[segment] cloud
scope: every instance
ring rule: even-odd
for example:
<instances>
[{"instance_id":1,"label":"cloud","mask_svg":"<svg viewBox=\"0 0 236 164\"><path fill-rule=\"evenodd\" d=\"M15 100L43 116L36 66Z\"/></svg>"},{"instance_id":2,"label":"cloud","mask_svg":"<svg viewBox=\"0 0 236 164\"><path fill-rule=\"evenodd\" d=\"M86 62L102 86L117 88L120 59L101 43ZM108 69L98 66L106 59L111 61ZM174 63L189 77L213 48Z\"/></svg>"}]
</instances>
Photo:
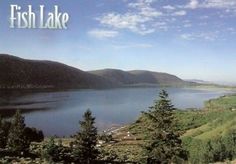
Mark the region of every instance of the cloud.
<instances>
[{"instance_id":1,"label":"cloud","mask_svg":"<svg viewBox=\"0 0 236 164\"><path fill-rule=\"evenodd\" d=\"M199 3L199 1L197 0L190 0L190 1L186 6L186 8L196 9L198 7Z\"/></svg>"},{"instance_id":2,"label":"cloud","mask_svg":"<svg viewBox=\"0 0 236 164\"><path fill-rule=\"evenodd\" d=\"M236 1L234 0L206 0L202 5L203 7L210 8L220 8L218 9L223 8L225 9L230 8L236 8Z\"/></svg>"},{"instance_id":3,"label":"cloud","mask_svg":"<svg viewBox=\"0 0 236 164\"><path fill-rule=\"evenodd\" d=\"M129 7L133 9L135 9L140 13L137 13L143 16L152 17L156 17L162 15L162 13L151 6L156 0L140 0L134 3L129 3L128 6Z\"/></svg>"},{"instance_id":4,"label":"cloud","mask_svg":"<svg viewBox=\"0 0 236 164\"><path fill-rule=\"evenodd\" d=\"M112 13L110 13L105 15L102 17L97 19L100 21L101 25L102 24L117 28L126 28L133 29L140 23L144 23L150 20L149 18L143 18L140 15L128 13L124 14Z\"/></svg>"},{"instance_id":5,"label":"cloud","mask_svg":"<svg viewBox=\"0 0 236 164\"><path fill-rule=\"evenodd\" d=\"M203 20L208 19L210 17L208 15L205 15L198 17Z\"/></svg>"},{"instance_id":6,"label":"cloud","mask_svg":"<svg viewBox=\"0 0 236 164\"><path fill-rule=\"evenodd\" d=\"M118 36L119 33L116 31L110 30L106 30L94 29L90 31L89 30L88 34L93 37L101 39L106 38L113 38L117 36Z\"/></svg>"},{"instance_id":7,"label":"cloud","mask_svg":"<svg viewBox=\"0 0 236 164\"><path fill-rule=\"evenodd\" d=\"M175 7L170 5L165 5L167 6L163 6L162 8L168 10L175 10Z\"/></svg>"},{"instance_id":8,"label":"cloud","mask_svg":"<svg viewBox=\"0 0 236 164\"><path fill-rule=\"evenodd\" d=\"M101 24L105 26L117 29L127 29L133 32L143 35L149 34L155 32L155 28L152 27L152 24L155 19L160 17L163 16L163 13L152 7L152 4L157 0L139 0L133 3L128 3L127 5L130 10L124 13L114 13L116 12L107 13L102 16L98 18L96 18L100 23Z\"/></svg>"},{"instance_id":9,"label":"cloud","mask_svg":"<svg viewBox=\"0 0 236 164\"><path fill-rule=\"evenodd\" d=\"M145 23L150 21L151 18L149 17L142 17L141 15L129 13L123 14L114 13L110 13L108 14L103 16L102 18L98 18L101 24L106 25L106 26L118 29L128 29L134 32L141 34L147 34L153 32L153 30L148 28L145 24Z\"/></svg>"},{"instance_id":10,"label":"cloud","mask_svg":"<svg viewBox=\"0 0 236 164\"><path fill-rule=\"evenodd\" d=\"M112 46L116 49L120 49L135 48L152 48L153 46L154 45L143 43L128 44L126 43L127 44L122 44L114 45Z\"/></svg>"},{"instance_id":11,"label":"cloud","mask_svg":"<svg viewBox=\"0 0 236 164\"><path fill-rule=\"evenodd\" d=\"M155 28L163 31L167 31L169 28L166 22L162 21L158 22L157 21L154 25Z\"/></svg>"},{"instance_id":12,"label":"cloud","mask_svg":"<svg viewBox=\"0 0 236 164\"><path fill-rule=\"evenodd\" d=\"M226 32L230 32L232 34L236 34L236 29L232 27L228 27L227 29L226 27Z\"/></svg>"},{"instance_id":13,"label":"cloud","mask_svg":"<svg viewBox=\"0 0 236 164\"><path fill-rule=\"evenodd\" d=\"M186 28L192 27L192 24L188 23L187 23L182 26Z\"/></svg>"},{"instance_id":14,"label":"cloud","mask_svg":"<svg viewBox=\"0 0 236 164\"><path fill-rule=\"evenodd\" d=\"M123 0L125 10L121 10L120 12L110 12L104 13L99 16L95 18L99 23L99 28L111 29L110 30L115 32L114 36L117 36L117 33L122 31L131 32L141 35L146 35L159 32L173 33L174 36L182 34L181 39L192 40L200 39L205 40L214 40L224 35L220 33L207 32L213 29L217 29L223 33L226 33L219 25L226 27L228 26L227 22L221 22L223 19L222 15L226 17L223 18L231 18L236 16L236 0L186 0L187 2L174 1L171 3L163 5L163 3L158 0ZM208 13L209 9L222 9L222 11L218 11L215 13L209 11ZM202 9L200 14L200 11L195 11L195 9ZM235 15L231 13L235 10ZM187 17L188 13L192 17ZM214 18L215 23L211 22ZM215 19L215 17L220 18L222 19ZM185 19L189 19L188 23Z\"/></svg>"},{"instance_id":15,"label":"cloud","mask_svg":"<svg viewBox=\"0 0 236 164\"><path fill-rule=\"evenodd\" d=\"M194 40L195 39L193 35L191 34L182 34L179 36L183 39L188 40Z\"/></svg>"},{"instance_id":16,"label":"cloud","mask_svg":"<svg viewBox=\"0 0 236 164\"><path fill-rule=\"evenodd\" d=\"M205 8L222 9L236 9L236 1L234 0L205 0L200 3L200 1L198 0L190 0L190 2L184 7L192 9L201 8Z\"/></svg>"},{"instance_id":17,"label":"cloud","mask_svg":"<svg viewBox=\"0 0 236 164\"><path fill-rule=\"evenodd\" d=\"M185 33L180 35L181 38L185 40L202 40L211 41L215 41L218 37L218 31L214 31L216 32L208 32L192 33Z\"/></svg>"},{"instance_id":18,"label":"cloud","mask_svg":"<svg viewBox=\"0 0 236 164\"><path fill-rule=\"evenodd\" d=\"M179 10L181 11L177 11L172 14L174 16L184 16L188 13L184 10Z\"/></svg>"}]
</instances>

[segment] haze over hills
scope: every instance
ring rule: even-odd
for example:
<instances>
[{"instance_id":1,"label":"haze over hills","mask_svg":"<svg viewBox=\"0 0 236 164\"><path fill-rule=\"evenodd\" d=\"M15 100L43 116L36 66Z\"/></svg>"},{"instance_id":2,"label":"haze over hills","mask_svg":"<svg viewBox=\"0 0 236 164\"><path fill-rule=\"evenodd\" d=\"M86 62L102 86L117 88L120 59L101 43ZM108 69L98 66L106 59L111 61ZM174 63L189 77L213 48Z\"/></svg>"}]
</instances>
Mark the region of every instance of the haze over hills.
<instances>
[{"instance_id":1,"label":"haze over hills","mask_svg":"<svg viewBox=\"0 0 236 164\"><path fill-rule=\"evenodd\" d=\"M86 72L81 70L61 63L50 61L29 60L9 55L4 54L0 54L0 88L10 89L13 88L23 89L28 88L48 88L67 89L71 88L75 89L84 88L108 88L129 86L146 85L185 85L190 85L194 83L184 81L176 76L165 73L162 73L136 70L132 71L125 71L112 69L108 69L92 71Z\"/></svg>"},{"instance_id":2,"label":"haze over hills","mask_svg":"<svg viewBox=\"0 0 236 164\"><path fill-rule=\"evenodd\" d=\"M207 81L196 79L184 79L185 81L198 83L199 84L216 84L213 82Z\"/></svg>"},{"instance_id":3,"label":"haze over hills","mask_svg":"<svg viewBox=\"0 0 236 164\"><path fill-rule=\"evenodd\" d=\"M226 87L230 88L234 88L236 87L236 83L232 82L228 82L216 81L207 81L195 79L184 79L184 81L189 82L191 82L199 85L210 86Z\"/></svg>"}]
</instances>

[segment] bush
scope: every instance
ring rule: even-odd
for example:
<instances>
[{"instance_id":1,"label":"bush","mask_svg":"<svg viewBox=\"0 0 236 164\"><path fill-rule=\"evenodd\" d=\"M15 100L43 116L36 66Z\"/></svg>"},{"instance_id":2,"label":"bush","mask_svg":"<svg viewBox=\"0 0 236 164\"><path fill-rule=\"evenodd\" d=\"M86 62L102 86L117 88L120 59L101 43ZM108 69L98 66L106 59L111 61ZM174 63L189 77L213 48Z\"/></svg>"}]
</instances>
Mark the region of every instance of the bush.
<instances>
[{"instance_id":1,"label":"bush","mask_svg":"<svg viewBox=\"0 0 236 164\"><path fill-rule=\"evenodd\" d=\"M206 141L198 139L191 138L191 140L189 137L184 139L183 142L184 142L184 146L189 152L189 161L194 164L197 163L210 163L228 160L232 160L232 159L236 158L236 135L235 131L230 131L222 137L217 139L214 139Z\"/></svg>"},{"instance_id":2,"label":"bush","mask_svg":"<svg viewBox=\"0 0 236 164\"><path fill-rule=\"evenodd\" d=\"M108 135L104 133L100 135L99 134L98 139L106 142L106 143L112 141L113 140L112 135Z\"/></svg>"},{"instance_id":3,"label":"bush","mask_svg":"<svg viewBox=\"0 0 236 164\"><path fill-rule=\"evenodd\" d=\"M44 135L42 131L40 130L35 129L37 128L32 128L26 127L24 130L24 134L30 142L42 142L44 139Z\"/></svg>"}]
</instances>

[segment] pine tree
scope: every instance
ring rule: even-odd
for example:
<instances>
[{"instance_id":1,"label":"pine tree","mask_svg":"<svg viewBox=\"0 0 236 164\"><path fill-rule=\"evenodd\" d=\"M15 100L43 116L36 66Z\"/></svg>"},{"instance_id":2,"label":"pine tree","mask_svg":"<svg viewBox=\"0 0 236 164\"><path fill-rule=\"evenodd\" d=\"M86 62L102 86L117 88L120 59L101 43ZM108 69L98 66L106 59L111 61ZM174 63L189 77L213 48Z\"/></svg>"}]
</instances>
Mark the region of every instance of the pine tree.
<instances>
[{"instance_id":1,"label":"pine tree","mask_svg":"<svg viewBox=\"0 0 236 164\"><path fill-rule=\"evenodd\" d=\"M6 139L4 133L4 129L3 125L4 127L2 118L0 115L0 148L5 148L5 143Z\"/></svg>"},{"instance_id":2,"label":"pine tree","mask_svg":"<svg viewBox=\"0 0 236 164\"><path fill-rule=\"evenodd\" d=\"M0 148L4 148L2 149L6 148L8 138L9 130L11 126L11 122L4 120L0 117Z\"/></svg>"},{"instance_id":3,"label":"pine tree","mask_svg":"<svg viewBox=\"0 0 236 164\"><path fill-rule=\"evenodd\" d=\"M76 140L74 144L74 147L73 154L77 162L78 160L80 163L89 164L93 163L93 160L96 159L99 154L99 152L96 148L97 138L97 128L94 126L95 122L95 117L93 117L91 112L92 111L88 110L84 113L83 118L84 120L79 122L80 126L80 129L76 136Z\"/></svg>"},{"instance_id":4,"label":"pine tree","mask_svg":"<svg viewBox=\"0 0 236 164\"><path fill-rule=\"evenodd\" d=\"M30 143L27 139L27 138L24 134L25 125L24 121L24 117L20 114L19 109L14 116L9 132L7 144L7 147L12 151L17 152L15 153L27 152L29 148L30 144Z\"/></svg>"},{"instance_id":5,"label":"pine tree","mask_svg":"<svg viewBox=\"0 0 236 164\"><path fill-rule=\"evenodd\" d=\"M55 139L56 138L52 137L50 139L44 146L43 156L47 161L52 163L53 162L58 162L60 157L60 154L61 150L60 149L61 145L57 145L55 141Z\"/></svg>"},{"instance_id":6,"label":"pine tree","mask_svg":"<svg viewBox=\"0 0 236 164\"><path fill-rule=\"evenodd\" d=\"M161 163L159 164L178 163L182 163L187 158L187 154L186 152L182 147L180 136L175 130L175 124L173 112L175 109L168 97L168 93L166 91L162 90L159 95L159 100L155 100L154 106L150 107L150 109L148 112L144 112L144 114L148 117L151 122L151 139L146 148L148 158L147 161L148 164L156 164Z\"/></svg>"}]
</instances>

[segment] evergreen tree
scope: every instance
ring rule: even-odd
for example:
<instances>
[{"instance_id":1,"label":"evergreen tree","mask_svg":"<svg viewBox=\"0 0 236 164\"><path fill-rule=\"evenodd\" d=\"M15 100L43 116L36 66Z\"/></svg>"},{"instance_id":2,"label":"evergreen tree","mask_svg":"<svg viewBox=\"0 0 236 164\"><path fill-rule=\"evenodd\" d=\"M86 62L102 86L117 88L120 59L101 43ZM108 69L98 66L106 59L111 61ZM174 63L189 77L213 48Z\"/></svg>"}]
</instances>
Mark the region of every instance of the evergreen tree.
<instances>
[{"instance_id":1,"label":"evergreen tree","mask_svg":"<svg viewBox=\"0 0 236 164\"><path fill-rule=\"evenodd\" d=\"M4 120L1 118L2 121L0 121L0 125L1 123L0 128L0 148L6 148L8 137L9 131L11 126L11 122Z\"/></svg>"},{"instance_id":2,"label":"evergreen tree","mask_svg":"<svg viewBox=\"0 0 236 164\"><path fill-rule=\"evenodd\" d=\"M12 151L17 152L15 153L27 152L29 148L30 144L30 143L27 139L27 138L24 134L25 125L24 121L24 117L20 114L19 109L14 116L9 132L7 144L7 147Z\"/></svg>"},{"instance_id":3,"label":"evergreen tree","mask_svg":"<svg viewBox=\"0 0 236 164\"><path fill-rule=\"evenodd\" d=\"M52 136L49 141L42 147L44 147L43 156L48 162L55 162L59 161L61 149L62 145L57 144L59 145L57 145L54 138Z\"/></svg>"},{"instance_id":4,"label":"evergreen tree","mask_svg":"<svg viewBox=\"0 0 236 164\"><path fill-rule=\"evenodd\" d=\"M176 132L175 131L175 125L173 112L175 109L168 97L168 93L166 91L162 90L159 95L159 100L155 100L154 106L150 107L150 111L143 113L150 119L151 123L151 128L150 126L151 134L151 139L146 148L148 157L147 162L149 164L155 164L162 163L160 164L171 163L181 163L185 160L187 159L187 155L186 151L182 148L182 143L180 137L180 135Z\"/></svg>"},{"instance_id":5,"label":"evergreen tree","mask_svg":"<svg viewBox=\"0 0 236 164\"><path fill-rule=\"evenodd\" d=\"M93 163L94 159L96 159L99 154L99 152L96 147L97 139L97 128L94 126L95 122L95 117L93 117L91 112L92 111L88 110L84 113L83 118L84 120L79 122L80 126L80 129L76 136L76 140L74 144L74 147L73 154L77 162L78 160L80 163L89 164Z\"/></svg>"},{"instance_id":6,"label":"evergreen tree","mask_svg":"<svg viewBox=\"0 0 236 164\"><path fill-rule=\"evenodd\" d=\"M5 148L5 144L6 140L4 133L4 129L3 125L4 127L2 118L0 115L0 148Z\"/></svg>"}]
</instances>

